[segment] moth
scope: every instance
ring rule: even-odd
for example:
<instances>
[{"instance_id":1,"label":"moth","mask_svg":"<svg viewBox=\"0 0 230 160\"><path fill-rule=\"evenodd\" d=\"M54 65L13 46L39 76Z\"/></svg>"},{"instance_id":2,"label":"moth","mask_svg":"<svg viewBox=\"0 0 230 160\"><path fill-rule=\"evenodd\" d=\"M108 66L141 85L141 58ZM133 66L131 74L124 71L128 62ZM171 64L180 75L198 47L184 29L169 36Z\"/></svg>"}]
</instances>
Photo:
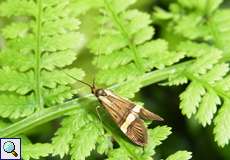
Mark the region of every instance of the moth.
<instances>
[{"instance_id":1,"label":"moth","mask_svg":"<svg viewBox=\"0 0 230 160\"><path fill-rule=\"evenodd\" d=\"M144 121L141 119L152 120L163 121L163 118L149 111L143 107L135 104L129 100L121 97L117 95L110 90L106 89L98 88L95 87L94 83L91 85L85 82L78 80L80 82L84 84L85 84L91 88L91 92L96 96L98 100L104 107L108 112L112 118L119 127L124 134L134 143L140 146L144 146L147 142L148 135L147 134L147 129L144 124Z\"/></svg>"}]
</instances>

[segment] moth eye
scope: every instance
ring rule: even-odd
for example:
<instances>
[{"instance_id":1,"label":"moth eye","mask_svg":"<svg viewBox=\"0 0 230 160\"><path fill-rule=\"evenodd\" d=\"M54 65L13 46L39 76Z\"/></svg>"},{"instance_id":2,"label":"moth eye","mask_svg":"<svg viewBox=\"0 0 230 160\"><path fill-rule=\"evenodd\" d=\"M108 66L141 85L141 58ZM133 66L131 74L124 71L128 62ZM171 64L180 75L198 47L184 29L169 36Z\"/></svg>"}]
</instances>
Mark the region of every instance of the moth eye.
<instances>
[{"instance_id":1,"label":"moth eye","mask_svg":"<svg viewBox=\"0 0 230 160\"><path fill-rule=\"evenodd\" d=\"M104 96L107 94L103 91L105 90L99 89L97 91L97 95Z\"/></svg>"}]
</instances>

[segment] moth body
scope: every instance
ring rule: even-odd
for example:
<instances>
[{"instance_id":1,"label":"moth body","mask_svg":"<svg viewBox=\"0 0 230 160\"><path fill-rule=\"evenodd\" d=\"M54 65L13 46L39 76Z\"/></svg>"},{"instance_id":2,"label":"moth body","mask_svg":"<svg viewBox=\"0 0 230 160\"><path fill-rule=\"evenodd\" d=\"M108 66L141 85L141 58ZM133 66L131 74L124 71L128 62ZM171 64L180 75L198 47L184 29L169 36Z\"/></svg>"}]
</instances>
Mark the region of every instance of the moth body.
<instances>
[{"instance_id":1,"label":"moth body","mask_svg":"<svg viewBox=\"0 0 230 160\"><path fill-rule=\"evenodd\" d=\"M147 142L147 129L144 124L144 121L141 119L163 121L163 118L149 111L143 107L135 104L131 101L127 99L121 97L115 94L111 91L107 89L99 89L95 87L94 83L91 85L83 81L77 79L70 75L68 75L91 88L92 95L93 94L94 94L102 105L103 105L117 125L118 125L123 133L134 143L138 145L143 146L148 143Z\"/></svg>"},{"instance_id":2,"label":"moth body","mask_svg":"<svg viewBox=\"0 0 230 160\"><path fill-rule=\"evenodd\" d=\"M138 145L143 146L148 143L147 142L147 129L144 124L144 122L142 119L163 121L161 120L164 120L159 116L138 105L137 105L130 101L115 94L111 91L106 89L96 89L94 85L91 89L92 93L97 97L100 102L105 108L111 116L112 118L120 128L123 133L134 143Z\"/></svg>"}]
</instances>

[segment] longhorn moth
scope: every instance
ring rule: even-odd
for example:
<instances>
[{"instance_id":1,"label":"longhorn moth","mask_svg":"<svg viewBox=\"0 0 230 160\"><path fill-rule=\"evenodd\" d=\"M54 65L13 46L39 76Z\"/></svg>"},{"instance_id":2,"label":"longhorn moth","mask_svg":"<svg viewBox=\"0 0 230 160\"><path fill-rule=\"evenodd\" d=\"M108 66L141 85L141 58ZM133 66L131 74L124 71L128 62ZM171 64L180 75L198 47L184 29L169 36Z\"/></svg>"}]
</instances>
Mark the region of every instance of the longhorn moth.
<instances>
[{"instance_id":1,"label":"longhorn moth","mask_svg":"<svg viewBox=\"0 0 230 160\"><path fill-rule=\"evenodd\" d=\"M97 88L94 84L92 85L77 79L73 77L73 78L86 85L90 87L92 93L104 107L108 112L112 118L119 127L124 134L134 143L140 146L144 146L147 142L147 129L144 124L144 122L142 119L148 120L152 120L163 121L163 118L149 111L143 107L135 104L129 100L128 100L117 95L110 90L107 89Z\"/></svg>"}]
</instances>

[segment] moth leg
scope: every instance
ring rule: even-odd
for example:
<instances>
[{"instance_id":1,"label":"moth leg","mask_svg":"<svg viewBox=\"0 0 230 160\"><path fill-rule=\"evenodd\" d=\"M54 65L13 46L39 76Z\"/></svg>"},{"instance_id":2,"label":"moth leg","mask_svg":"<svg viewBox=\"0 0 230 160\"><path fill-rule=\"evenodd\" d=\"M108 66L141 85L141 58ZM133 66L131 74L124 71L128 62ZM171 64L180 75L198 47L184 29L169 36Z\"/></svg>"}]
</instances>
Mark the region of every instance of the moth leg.
<instances>
[{"instance_id":1,"label":"moth leg","mask_svg":"<svg viewBox=\"0 0 230 160\"><path fill-rule=\"evenodd\" d=\"M99 119L101 122L102 123L103 122L100 115L99 110L101 107L102 106L97 106L96 109L97 115Z\"/></svg>"}]
</instances>

